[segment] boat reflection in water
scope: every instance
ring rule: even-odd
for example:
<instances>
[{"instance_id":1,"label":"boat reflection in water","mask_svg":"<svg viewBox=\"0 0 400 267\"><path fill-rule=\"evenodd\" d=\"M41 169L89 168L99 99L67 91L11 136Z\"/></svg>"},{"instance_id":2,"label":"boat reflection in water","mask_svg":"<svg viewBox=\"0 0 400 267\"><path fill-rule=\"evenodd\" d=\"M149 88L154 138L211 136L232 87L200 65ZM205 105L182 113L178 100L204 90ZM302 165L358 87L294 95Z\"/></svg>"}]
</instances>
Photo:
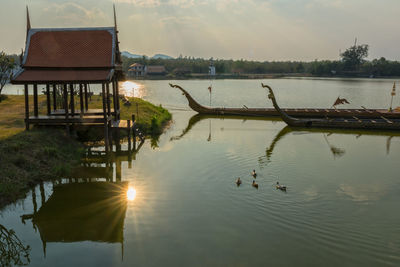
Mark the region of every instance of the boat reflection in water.
<instances>
[{"instance_id":1,"label":"boat reflection in water","mask_svg":"<svg viewBox=\"0 0 400 267\"><path fill-rule=\"evenodd\" d=\"M330 136L335 134L348 135L354 135L357 140L364 135L383 136L387 136L386 147L386 153L389 154L390 150L390 146L392 138L396 136L400 138L400 133L396 132L384 131L380 132L376 131L360 130L321 129L299 128L294 128L287 126L282 128L279 133L275 136L270 145L266 150L266 157L268 161L269 161L273 153L273 151L277 143L281 140L287 135L291 133L296 134L303 134L322 133L323 137L331 151L334 158L335 159L344 155L345 153L345 149L332 145L329 139Z\"/></svg>"},{"instance_id":2,"label":"boat reflection in water","mask_svg":"<svg viewBox=\"0 0 400 267\"><path fill-rule=\"evenodd\" d=\"M364 135L383 136L387 136L386 149L386 153L389 154L391 141L393 137L400 137L400 132L383 131L365 130L341 129L327 129L293 128L289 126L285 126L276 135L269 146L266 149L266 155L259 158L259 163L261 164L265 163L265 160L270 161L272 155L275 147L279 141L281 141L287 134L322 134L322 135L334 158L335 159L342 156L346 153L345 149L332 144L328 137L335 134L348 135L354 135L356 139L357 139ZM183 129L181 134L170 138L171 141L182 139L195 125L201 121L206 119L210 120L210 125L212 119L232 119L236 120L240 119L244 121L249 120L266 120L274 122L282 120L275 117L269 117L265 118L255 117L231 116L209 115L196 114L190 118L188 124L185 129ZM209 133L207 141L211 141L211 126L209 126Z\"/></svg>"}]
</instances>

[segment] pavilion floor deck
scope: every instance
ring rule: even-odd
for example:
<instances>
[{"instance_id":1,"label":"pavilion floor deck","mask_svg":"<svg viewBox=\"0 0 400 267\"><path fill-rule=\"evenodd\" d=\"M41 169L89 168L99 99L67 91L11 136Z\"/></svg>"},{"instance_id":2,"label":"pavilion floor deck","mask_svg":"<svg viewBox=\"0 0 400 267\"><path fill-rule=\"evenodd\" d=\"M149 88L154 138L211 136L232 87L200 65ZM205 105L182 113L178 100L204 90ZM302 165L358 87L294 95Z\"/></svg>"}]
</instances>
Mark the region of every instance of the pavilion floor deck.
<instances>
[{"instance_id":1,"label":"pavilion floor deck","mask_svg":"<svg viewBox=\"0 0 400 267\"><path fill-rule=\"evenodd\" d=\"M102 109L87 109L89 110L84 110L82 114L87 115L102 115L104 114ZM63 109L58 109L56 110L51 112L51 115L56 116L65 116L65 110ZM70 116L74 115L75 116L80 116L81 112L80 110L75 110L73 114L71 113L69 113ZM111 109L111 114L114 115L115 115L115 113L114 109Z\"/></svg>"},{"instance_id":2,"label":"pavilion floor deck","mask_svg":"<svg viewBox=\"0 0 400 267\"><path fill-rule=\"evenodd\" d=\"M81 116L77 115L66 118L62 116L49 115L41 115L37 116L29 116L29 124L32 124L44 126L56 126L70 124L84 125L87 126L93 125L104 126L105 121L103 115L87 115ZM144 139L144 134L140 131L135 123L131 121L125 120L114 120L111 116L107 118L110 123L110 127L116 129L124 129L128 130L132 129L134 134L142 140Z\"/></svg>"},{"instance_id":3,"label":"pavilion floor deck","mask_svg":"<svg viewBox=\"0 0 400 267\"><path fill-rule=\"evenodd\" d=\"M30 124L51 125L65 125L66 123L83 124L104 124L105 120L104 121L104 116L100 115L90 115L78 116L80 115L71 116L67 118L60 116L50 115L40 115L38 116L30 116L29 118L29 122ZM109 117L109 120L111 120L111 117Z\"/></svg>"}]
</instances>

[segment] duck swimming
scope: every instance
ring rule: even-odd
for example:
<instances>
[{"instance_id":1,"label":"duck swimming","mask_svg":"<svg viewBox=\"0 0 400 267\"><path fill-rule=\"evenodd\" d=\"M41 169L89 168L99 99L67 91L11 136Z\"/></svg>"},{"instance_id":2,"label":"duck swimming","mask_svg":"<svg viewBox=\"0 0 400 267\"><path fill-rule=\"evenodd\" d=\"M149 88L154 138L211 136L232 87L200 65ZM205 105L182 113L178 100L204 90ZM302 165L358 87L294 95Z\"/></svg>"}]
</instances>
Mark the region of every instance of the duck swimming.
<instances>
[{"instance_id":1,"label":"duck swimming","mask_svg":"<svg viewBox=\"0 0 400 267\"><path fill-rule=\"evenodd\" d=\"M240 186L242 183L241 179L239 178L241 177L237 178L236 182L237 186Z\"/></svg>"},{"instance_id":2,"label":"duck swimming","mask_svg":"<svg viewBox=\"0 0 400 267\"><path fill-rule=\"evenodd\" d=\"M254 180L253 179L252 186L258 189L258 183L254 182L256 181Z\"/></svg>"},{"instance_id":3,"label":"duck swimming","mask_svg":"<svg viewBox=\"0 0 400 267\"><path fill-rule=\"evenodd\" d=\"M286 191L287 187L279 184L279 182L277 182L276 187L278 189L283 190L281 191Z\"/></svg>"},{"instance_id":4,"label":"duck swimming","mask_svg":"<svg viewBox=\"0 0 400 267\"><path fill-rule=\"evenodd\" d=\"M257 174L255 170L253 168L253 172L252 170L251 174L255 179L257 176Z\"/></svg>"}]
</instances>

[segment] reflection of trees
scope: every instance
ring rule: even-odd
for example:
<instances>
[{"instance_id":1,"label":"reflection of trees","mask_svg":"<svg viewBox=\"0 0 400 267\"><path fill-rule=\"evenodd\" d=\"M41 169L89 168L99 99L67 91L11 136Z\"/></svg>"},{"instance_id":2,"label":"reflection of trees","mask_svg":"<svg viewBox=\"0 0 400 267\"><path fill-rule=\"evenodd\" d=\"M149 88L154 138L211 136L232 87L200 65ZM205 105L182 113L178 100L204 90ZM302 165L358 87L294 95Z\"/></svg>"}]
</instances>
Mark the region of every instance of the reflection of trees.
<instances>
[{"instance_id":1,"label":"reflection of trees","mask_svg":"<svg viewBox=\"0 0 400 267\"><path fill-rule=\"evenodd\" d=\"M29 245L25 246L12 229L7 229L2 225L0 223L0 266L5 267L16 265L28 265L30 262L29 255L30 249Z\"/></svg>"},{"instance_id":2,"label":"reflection of trees","mask_svg":"<svg viewBox=\"0 0 400 267\"><path fill-rule=\"evenodd\" d=\"M159 146L159 137L161 136L152 136L150 140L151 148L154 149L158 148Z\"/></svg>"}]
</instances>

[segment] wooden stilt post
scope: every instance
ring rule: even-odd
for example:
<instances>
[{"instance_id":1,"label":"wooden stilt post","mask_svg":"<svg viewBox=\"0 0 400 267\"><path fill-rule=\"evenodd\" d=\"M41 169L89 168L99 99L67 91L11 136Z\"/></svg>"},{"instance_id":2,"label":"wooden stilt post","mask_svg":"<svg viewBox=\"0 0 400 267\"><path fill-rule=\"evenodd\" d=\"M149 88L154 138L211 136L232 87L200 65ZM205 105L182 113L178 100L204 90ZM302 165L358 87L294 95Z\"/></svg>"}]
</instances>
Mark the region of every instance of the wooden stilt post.
<instances>
[{"instance_id":1,"label":"wooden stilt post","mask_svg":"<svg viewBox=\"0 0 400 267\"><path fill-rule=\"evenodd\" d=\"M45 203L46 202L45 193L43 181L41 181L40 184L39 189L40 187L41 201L41 205L42 207Z\"/></svg>"},{"instance_id":2,"label":"wooden stilt post","mask_svg":"<svg viewBox=\"0 0 400 267\"><path fill-rule=\"evenodd\" d=\"M117 103L116 101L118 113L117 114L117 120L120 120L120 108L119 93L119 86L117 78L115 81L116 95Z\"/></svg>"},{"instance_id":3,"label":"wooden stilt post","mask_svg":"<svg viewBox=\"0 0 400 267\"><path fill-rule=\"evenodd\" d=\"M67 120L69 119L68 108L69 110L68 103L68 95L67 84L65 84L63 85L64 89L63 87L64 99L64 105L65 115L65 119ZM66 122L66 128L68 135L69 133L69 124L70 123Z\"/></svg>"},{"instance_id":4,"label":"wooden stilt post","mask_svg":"<svg viewBox=\"0 0 400 267\"><path fill-rule=\"evenodd\" d=\"M79 88L80 100L80 114L82 118L84 110L83 94L83 85L81 84L79 84Z\"/></svg>"},{"instance_id":5,"label":"wooden stilt post","mask_svg":"<svg viewBox=\"0 0 400 267\"><path fill-rule=\"evenodd\" d=\"M35 189L37 188L33 187L32 190L32 198L33 206L34 214L38 213L37 212L37 206L36 195L36 191Z\"/></svg>"},{"instance_id":6,"label":"wooden stilt post","mask_svg":"<svg viewBox=\"0 0 400 267\"><path fill-rule=\"evenodd\" d=\"M53 84L53 106L54 112L57 108L57 91L56 84Z\"/></svg>"},{"instance_id":7,"label":"wooden stilt post","mask_svg":"<svg viewBox=\"0 0 400 267\"><path fill-rule=\"evenodd\" d=\"M73 117L75 114L75 107L74 103L75 105L74 98L74 91L73 84L70 84L70 91L71 97L70 95L71 99L70 101L71 109L71 116Z\"/></svg>"},{"instance_id":8,"label":"wooden stilt post","mask_svg":"<svg viewBox=\"0 0 400 267\"><path fill-rule=\"evenodd\" d=\"M51 104L50 89L50 84L46 84L46 92L47 108L47 115L50 115L51 111Z\"/></svg>"},{"instance_id":9,"label":"wooden stilt post","mask_svg":"<svg viewBox=\"0 0 400 267\"><path fill-rule=\"evenodd\" d=\"M107 153L109 150L109 142L108 125L108 121L106 105L106 100L105 85L106 84L102 83L102 93L103 109L104 123L104 127L105 137L104 135L105 143L105 149Z\"/></svg>"},{"instance_id":10,"label":"wooden stilt post","mask_svg":"<svg viewBox=\"0 0 400 267\"><path fill-rule=\"evenodd\" d=\"M108 117L108 130L109 134L110 146L110 150L113 151L113 133L112 126L111 122L112 123L110 119L110 117Z\"/></svg>"},{"instance_id":11,"label":"wooden stilt post","mask_svg":"<svg viewBox=\"0 0 400 267\"><path fill-rule=\"evenodd\" d=\"M120 128L115 128L115 137L116 151L119 152L121 151L120 134Z\"/></svg>"},{"instance_id":12,"label":"wooden stilt post","mask_svg":"<svg viewBox=\"0 0 400 267\"><path fill-rule=\"evenodd\" d=\"M116 164L115 162L116 168L116 181L119 182L121 181L122 173L122 166L121 161L117 156L116 160Z\"/></svg>"},{"instance_id":13,"label":"wooden stilt post","mask_svg":"<svg viewBox=\"0 0 400 267\"><path fill-rule=\"evenodd\" d=\"M106 87L107 105L107 111L108 119L112 118L111 109L111 102L110 93L109 82L106 83ZM112 122L110 119L108 122L109 132L110 146L110 150L113 151L113 138Z\"/></svg>"},{"instance_id":14,"label":"wooden stilt post","mask_svg":"<svg viewBox=\"0 0 400 267\"><path fill-rule=\"evenodd\" d=\"M107 107L107 111L109 118L111 115L111 110L110 97L109 86L109 82L107 82L106 85L106 91Z\"/></svg>"},{"instance_id":15,"label":"wooden stilt post","mask_svg":"<svg viewBox=\"0 0 400 267\"><path fill-rule=\"evenodd\" d=\"M34 84L34 116L37 117L38 117L38 99L37 84Z\"/></svg>"},{"instance_id":16,"label":"wooden stilt post","mask_svg":"<svg viewBox=\"0 0 400 267\"><path fill-rule=\"evenodd\" d=\"M114 115L114 119L117 120L118 120L117 117L117 108L116 104L117 105L116 101L117 101L116 97L116 93L115 84L114 80L112 80L112 85L113 101Z\"/></svg>"},{"instance_id":17,"label":"wooden stilt post","mask_svg":"<svg viewBox=\"0 0 400 267\"><path fill-rule=\"evenodd\" d=\"M29 130L29 99L28 88L28 84L25 84L24 87L25 103L25 122L26 130Z\"/></svg>"},{"instance_id":18,"label":"wooden stilt post","mask_svg":"<svg viewBox=\"0 0 400 267\"><path fill-rule=\"evenodd\" d=\"M111 167L112 167L110 162L109 161L109 157L107 157L106 168L106 176L107 174L106 180L107 182L111 182L109 181L112 180L113 175L113 171Z\"/></svg>"},{"instance_id":19,"label":"wooden stilt post","mask_svg":"<svg viewBox=\"0 0 400 267\"><path fill-rule=\"evenodd\" d=\"M132 114L132 129L133 145L133 150L136 150L136 133L134 127L135 129L135 116L136 115Z\"/></svg>"},{"instance_id":20,"label":"wooden stilt post","mask_svg":"<svg viewBox=\"0 0 400 267\"><path fill-rule=\"evenodd\" d=\"M128 140L128 144L130 148L131 138L131 120L127 120L127 126Z\"/></svg>"},{"instance_id":21,"label":"wooden stilt post","mask_svg":"<svg viewBox=\"0 0 400 267\"><path fill-rule=\"evenodd\" d=\"M87 91L88 87L87 89L87 84L84 84L85 99L85 108L87 112L88 110L88 89Z\"/></svg>"}]
</instances>

